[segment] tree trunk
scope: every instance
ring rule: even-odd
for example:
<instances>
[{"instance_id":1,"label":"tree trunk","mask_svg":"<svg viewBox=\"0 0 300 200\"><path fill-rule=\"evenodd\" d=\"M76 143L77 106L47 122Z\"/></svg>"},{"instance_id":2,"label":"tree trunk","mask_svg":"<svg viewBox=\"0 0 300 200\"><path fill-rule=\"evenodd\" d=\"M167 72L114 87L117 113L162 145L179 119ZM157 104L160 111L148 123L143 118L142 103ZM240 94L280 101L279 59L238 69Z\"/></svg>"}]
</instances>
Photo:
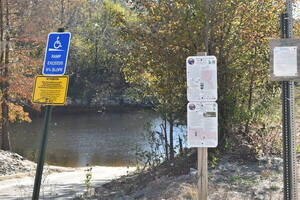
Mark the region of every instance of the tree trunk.
<instances>
[{"instance_id":1,"label":"tree trunk","mask_svg":"<svg viewBox=\"0 0 300 200\"><path fill-rule=\"evenodd\" d=\"M4 92L2 100L1 109L2 107L2 121L1 125L2 131L2 144L1 149L4 150L8 151L11 150L9 135L8 128L9 121L8 120L8 116L9 110L8 105L6 100L8 95L7 94L7 90L2 91Z\"/></svg>"},{"instance_id":2,"label":"tree trunk","mask_svg":"<svg viewBox=\"0 0 300 200\"><path fill-rule=\"evenodd\" d=\"M170 137L169 138L170 148L169 146L170 150L170 153L169 151L170 155L170 159L171 161L174 160L174 153L175 155L174 148L174 142L173 133L173 129L174 125L173 124L173 120L170 120L169 123L170 127L169 134Z\"/></svg>"},{"instance_id":3,"label":"tree trunk","mask_svg":"<svg viewBox=\"0 0 300 200\"><path fill-rule=\"evenodd\" d=\"M179 149L180 155L183 155L184 154L182 140L180 136L179 137Z\"/></svg>"},{"instance_id":4,"label":"tree trunk","mask_svg":"<svg viewBox=\"0 0 300 200\"><path fill-rule=\"evenodd\" d=\"M250 83L249 86L249 91L248 106L248 112L251 113L252 105L252 100L254 85L254 72L252 72L251 77ZM249 119L247 119L245 127L245 135L248 136L249 136L249 132L250 120L250 116Z\"/></svg>"},{"instance_id":5,"label":"tree trunk","mask_svg":"<svg viewBox=\"0 0 300 200\"><path fill-rule=\"evenodd\" d=\"M3 38L4 33L3 26L4 28L3 17L3 4L2 0L0 0L0 74L2 79L3 75L2 71L3 67L4 53L3 43L4 41L4 36ZM1 130L0 137L1 135L0 140L0 147L2 150L2 132ZM2 87L3 81L1 81L0 84L1 96L2 94ZM2 126L2 122L0 125ZM2 96L1 99L2 101Z\"/></svg>"},{"instance_id":6,"label":"tree trunk","mask_svg":"<svg viewBox=\"0 0 300 200\"><path fill-rule=\"evenodd\" d=\"M65 19L65 7L64 0L62 0L60 1L61 5L61 27L64 27Z\"/></svg>"},{"instance_id":7,"label":"tree trunk","mask_svg":"<svg viewBox=\"0 0 300 200\"><path fill-rule=\"evenodd\" d=\"M167 133L167 121L168 120L164 119L164 123L162 124L161 125L162 132L164 140L165 150L166 160L169 160L169 147Z\"/></svg>"},{"instance_id":8,"label":"tree trunk","mask_svg":"<svg viewBox=\"0 0 300 200\"><path fill-rule=\"evenodd\" d=\"M9 112L8 99L9 95L8 92L9 88L8 75L9 54L9 44L10 38L8 30L6 33L5 55L4 58L4 65L2 71L2 76L3 80L1 89L2 91L2 103L1 101L2 115L1 127L2 135L2 144L1 149L6 150L11 150L8 128L9 124ZM6 0L6 23L7 29L9 26L9 15L8 0ZM2 10L2 3L0 9Z\"/></svg>"},{"instance_id":9,"label":"tree trunk","mask_svg":"<svg viewBox=\"0 0 300 200\"><path fill-rule=\"evenodd\" d=\"M250 123L250 119L252 118L252 114L251 112L253 101L254 85L255 71L252 67L251 65L250 67L250 72L251 76L249 86L249 90L248 107L248 111L250 115L251 113L251 117L249 117L246 122L245 128L245 132L246 136L249 136ZM255 57L256 55L256 47L255 49Z\"/></svg>"}]
</instances>

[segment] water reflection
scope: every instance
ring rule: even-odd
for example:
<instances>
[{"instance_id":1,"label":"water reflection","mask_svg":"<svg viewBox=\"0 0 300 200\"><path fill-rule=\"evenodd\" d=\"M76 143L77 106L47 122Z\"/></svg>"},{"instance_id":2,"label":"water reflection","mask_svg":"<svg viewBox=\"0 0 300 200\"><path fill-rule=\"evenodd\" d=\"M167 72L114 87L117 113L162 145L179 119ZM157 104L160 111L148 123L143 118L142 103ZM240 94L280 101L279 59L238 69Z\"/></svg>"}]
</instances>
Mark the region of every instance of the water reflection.
<instances>
[{"instance_id":1,"label":"water reflection","mask_svg":"<svg viewBox=\"0 0 300 200\"><path fill-rule=\"evenodd\" d=\"M46 162L49 164L64 166L85 166L86 164L112 166L126 166L135 164L135 150L137 145L143 149L147 148L147 143L143 134L146 132L144 127L149 123L157 123L158 119L156 114L148 111L137 111L128 113L111 113L103 115L99 114L69 115L54 115L51 123L48 141L47 155ZM43 119L34 119L32 123L15 124L10 128L13 150L29 159L36 160L38 150L40 143L40 137L42 133Z\"/></svg>"}]
</instances>

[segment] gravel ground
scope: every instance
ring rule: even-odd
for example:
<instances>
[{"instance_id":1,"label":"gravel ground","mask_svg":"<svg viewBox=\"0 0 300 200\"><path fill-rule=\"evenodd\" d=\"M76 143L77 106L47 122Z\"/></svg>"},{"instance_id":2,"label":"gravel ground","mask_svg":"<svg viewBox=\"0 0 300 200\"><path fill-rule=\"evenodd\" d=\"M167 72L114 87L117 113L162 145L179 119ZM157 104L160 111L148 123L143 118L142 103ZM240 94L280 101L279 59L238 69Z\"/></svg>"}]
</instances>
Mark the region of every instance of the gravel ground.
<instances>
[{"instance_id":1,"label":"gravel ground","mask_svg":"<svg viewBox=\"0 0 300 200\"><path fill-rule=\"evenodd\" d=\"M25 158L16 153L0 150L0 181L12 178L28 176L35 176L36 170L36 165L35 163L25 159ZM45 172L49 173L58 172L66 172L71 171L74 169L72 168L55 166L47 165L45 162L44 168Z\"/></svg>"},{"instance_id":2,"label":"gravel ground","mask_svg":"<svg viewBox=\"0 0 300 200\"><path fill-rule=\"evenodd\" d=\"M283 199L283 187L282 178L283 174L282 159L278 157L266 158L261 158L257 162L241 160L237 161L230 156L223 156L219 161L217 165L209 168L209 187L208 191L210 200L279 200ZM160 176L156 177L143 188L138 191L131 191L127 189L131 187L126 183L133 184L132 181L127 181L127 179L132 179L135 175L120 178L120 179L113 182L115 183L123 185L123 188L119 185L115 191L110 183L108 188L106 184L99 188L96 188L96 195L91 199L96 199L107 200L111 199L116 200L129 200L133 199L148 200L191 200L196 199L197 170L193 169L190 169L190 173L185 175L168 177L166 176ZM141 184L137 182L136 184Z\"/></svg>"},{"instance_id":3,"label":"gravel ground","mask_svg":"<svg viewBox=\"0 0 300 200\"><path fill-rule=\"evenodd\" d=\"M209 168L209 200L264 200L279 200L283 199L283 189L282 178L283 174L282 159L278 157L266 158L262 158L257 162L238 160L229 155L221 157L216 166ZM162 174L153 175L151 179L143 179L145 187L143 187L138 190L132 190L132 184L142 184L136 178L137 174L122 177L113 181L113 184L109 183L95 189L96 195L92 199L99 199L104 200L108 199L123 200L135 199L148 200L161 200L159 199L171 200L196 199L196 194L197 170L191 168L189 174L178 176L165 176ZM0 150L0 180L5 180L6 177L13 177L14 175L21 174L33 176L35 172L35 164L25 159L21 156L17 154ZM53 167L51 171L64 171L63 168L57 168Z\"/></svg>"},{"instance_id":4,"label":"gravel ground","mask_svg":"<svg viewBox=\"0 0 300 200\"><path fill-rule=\"evenodd\" d=\"M10 175L14 175L22 173L32 173L35 169L36 164L32 162L25 159L21 156L15 153L10 152L6 151L0 150L0 178L6 176Z\"/></svg>"}]
</instances>

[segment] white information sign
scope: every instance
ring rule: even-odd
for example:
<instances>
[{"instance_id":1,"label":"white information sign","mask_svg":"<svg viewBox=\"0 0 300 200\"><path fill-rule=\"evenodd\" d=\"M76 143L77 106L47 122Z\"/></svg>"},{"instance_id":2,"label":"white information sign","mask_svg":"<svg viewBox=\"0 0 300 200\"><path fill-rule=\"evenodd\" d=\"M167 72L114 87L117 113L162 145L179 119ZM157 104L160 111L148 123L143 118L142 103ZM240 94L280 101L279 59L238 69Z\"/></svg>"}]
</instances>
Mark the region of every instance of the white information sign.
<instances>
[{"instance_id":1,"label":"white information sign","mask_svg":"<svg viewBox=\"0 0 300 200\"><path fill-rule=\"evenodd\" d=\"M217 101L217 60L215 56L192 56L187 58L186 62L187 70L187 97L188 101Z\"/></svg>"},{"instance_id":2,"label":"white information sign","mask_svg":"<svg viewBox=\"0 0 300 200\"><path fill-rule=\"evenodd\" d=\"M275 47L274 50L274 75L277 76L298 76L297 65L297 46L288 46L284 47Z\"/></svg>"},{"instance_id":3,"label":"white information sign","mask_svg":"<svg viewBox=\"0 0 300 200\"><path fill-rule=\"evenodd\" d=\"M187 121L188 133L187 142L189 147L216 147L218 144L218 107L217 103L213 102L190 102L187 106Z\"/></svg>"}]
</instances>

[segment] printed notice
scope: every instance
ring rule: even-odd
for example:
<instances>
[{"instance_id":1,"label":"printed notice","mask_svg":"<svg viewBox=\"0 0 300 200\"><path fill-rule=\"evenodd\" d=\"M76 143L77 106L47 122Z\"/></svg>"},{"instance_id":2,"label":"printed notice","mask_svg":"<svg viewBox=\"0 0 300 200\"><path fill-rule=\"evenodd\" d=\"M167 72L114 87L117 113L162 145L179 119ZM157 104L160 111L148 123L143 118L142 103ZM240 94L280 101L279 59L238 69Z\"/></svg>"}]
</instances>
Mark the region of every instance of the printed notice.
<instances>
[{"instance_id":1,"label":"printed notice","mask_svg":"<svg viewBox=\"0 0 300 200\"><path fill-rule=\"evenodd\" d=\"M66 101L67 92L68 88L68 76L37 76L35 82L33 97L33 102L36 103L48 105L64 105Z\"/></svg>"},{"instance_id":2,"label":"printed notice","mask_svg":"<svg viewBox=\"0 0 300 200\"><path fill-rule=\"evenodd\" d=\"M275 47L274 50L274 75L277 76L298 76L297 67L297 46L291 46L287 47Z\"/></svg>"},{"instance_id":3,"label":"printed notice","mask_svg":"<svg viewBox=\"0 0 300 200\"><path fill-rule=\"evenodd\" d=\"M215 56L192 56L187 58L186 62L187 70L187 95L188 101L217 101L217 60Z\"/></svg>"},{"instance_id":4,"label":"printed notice","mask_svg":"<svg viewBox=\"0 0 300 200\"><path fill-rule=\"evenodd\" d=\"M213 102L190 102L187 106L187 119L188 133L187 142L189 147L216 147L218 144L218 107L217 103Z\"/></svg>"}]
</instances>

